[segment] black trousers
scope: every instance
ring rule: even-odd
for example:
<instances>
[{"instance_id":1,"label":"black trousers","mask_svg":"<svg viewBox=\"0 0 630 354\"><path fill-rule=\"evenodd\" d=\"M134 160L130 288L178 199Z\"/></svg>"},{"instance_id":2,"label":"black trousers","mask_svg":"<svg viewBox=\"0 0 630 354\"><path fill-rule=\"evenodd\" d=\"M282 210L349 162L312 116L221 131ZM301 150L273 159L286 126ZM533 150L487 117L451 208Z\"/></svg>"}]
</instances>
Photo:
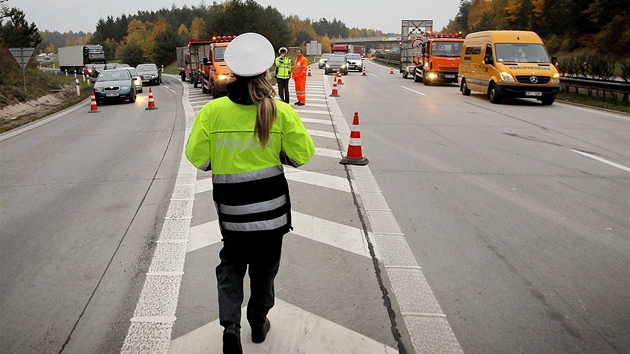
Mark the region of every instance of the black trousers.
<instances>
[{"instance_id":1,"label":"black trousers","mask_svg":"<svg viewBox=\"0 0 630 354\"><path fill-rule=\"evenodd\" d=\"M246 236L223 237L223 247L219 253L220 263L216 269L218 285L219 318L221 326L227 326L231 322L241 325L241 307L244 299L243 282L245 273L249 265L250 290L251 292L247 307L247 319L251 327L260 327L264 325L268 313L275 303L275 297L274 280L278 272L280 262L283 234L250 237Z\"/></svg>"},{"instance_id":2,"label":"black trousers","mask_svg":"<svg viewBox=\"0 0 630 354\"><path fill-rule=\"evenodd\" d=\"M289 103L289 79L287 79L277 78L278 90L279 95L280 99L286 103Z\"/></svg>"}]
</instances>

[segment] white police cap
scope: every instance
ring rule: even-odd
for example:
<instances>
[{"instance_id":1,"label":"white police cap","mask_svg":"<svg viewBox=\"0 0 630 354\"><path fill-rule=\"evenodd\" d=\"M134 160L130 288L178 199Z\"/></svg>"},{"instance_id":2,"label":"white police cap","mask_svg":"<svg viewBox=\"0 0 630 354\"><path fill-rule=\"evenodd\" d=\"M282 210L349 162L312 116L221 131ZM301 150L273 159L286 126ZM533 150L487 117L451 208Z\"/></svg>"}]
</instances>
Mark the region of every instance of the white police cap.
<instances>
[{"instance_id":1,"label":"white police cap","mask_svg":"<svg viewBox=\"0 0 630 354\"><path fill-rule=\"evenodd\" d=\"M275 61L275 54L272 44L262 35L255 33L245 33L238 36L230 42L225 52L224 58L227 66L233 74L245 77L250 77L260 75L269 69Z\"/></svg>"}]
</instances>

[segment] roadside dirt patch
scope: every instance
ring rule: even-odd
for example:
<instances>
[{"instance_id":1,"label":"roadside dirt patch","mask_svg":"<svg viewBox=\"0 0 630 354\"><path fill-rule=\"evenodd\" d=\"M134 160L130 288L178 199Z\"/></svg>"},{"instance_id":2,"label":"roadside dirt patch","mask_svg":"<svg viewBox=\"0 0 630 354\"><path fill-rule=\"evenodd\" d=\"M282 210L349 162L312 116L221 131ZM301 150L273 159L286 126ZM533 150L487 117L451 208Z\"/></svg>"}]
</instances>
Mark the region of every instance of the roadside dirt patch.
<instances>
[{"instance_id":1,"label":"roadside dirt patch","mask_svg":"<svg viewBox=\"0 0 630 354\"><path fill-rule=\"evenodd\" d=\"M83 94L80 98L76 93L76 87L73 85L66 85L58 91L41 97L36 99L21 103L5 106L0 109L0 133L31 122L46 116L70 106L84 99Z\"/></svg>"}]
</instances>

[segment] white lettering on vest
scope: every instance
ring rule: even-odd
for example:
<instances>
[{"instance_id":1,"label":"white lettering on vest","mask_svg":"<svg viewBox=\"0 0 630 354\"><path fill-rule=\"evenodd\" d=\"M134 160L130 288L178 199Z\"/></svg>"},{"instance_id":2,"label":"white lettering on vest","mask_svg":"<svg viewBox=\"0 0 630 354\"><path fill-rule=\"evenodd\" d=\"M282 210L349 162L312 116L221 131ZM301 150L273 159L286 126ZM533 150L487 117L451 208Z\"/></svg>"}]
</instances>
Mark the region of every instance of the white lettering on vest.
<instances>
[{"instance_id":1,"label":"white lettering on vest","mask_svg":"<svg viewBox=\"0 0 630 354\"><path fill-rule=\"evenodd\" d=\"M226 149L232 150L236 149L240 150L255 149L260 147L261 145L260 141L258 137L252 138L230 138L222 139L224 138L217 138L217 149L228 148ZM273 138L271 136L266 147L271 147Z\"/></svg>"}]
</instances>

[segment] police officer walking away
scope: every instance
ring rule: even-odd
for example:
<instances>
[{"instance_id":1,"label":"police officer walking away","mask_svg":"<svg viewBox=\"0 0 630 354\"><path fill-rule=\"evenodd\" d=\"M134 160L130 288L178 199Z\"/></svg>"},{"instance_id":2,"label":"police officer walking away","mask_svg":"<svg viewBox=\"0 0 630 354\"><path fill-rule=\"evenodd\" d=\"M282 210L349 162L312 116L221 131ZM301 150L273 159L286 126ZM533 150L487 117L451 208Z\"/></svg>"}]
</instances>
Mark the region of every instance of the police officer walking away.
<instances>
[{"instance_id":1,"label":"police officer walking away","mask_svg":"<svg viewBox=\"0 0 630 354\"><path fill-rule=\"evenodd\" d=\"M232 40L225 52L225 62L236 79L227 85L228 95L208 102L197 114L185 150L188 160L202 171L212 171L213 193L223 244L219 255L220 263L216 268L220 323L223 328L223 353L242 353L240 334L241 308L244 296L243 279L248 266L251 293L247 306L247 320L252 329L251 340L255 343L263 343L271 326L267 315L275 301L274 283L279 267L283 236L292 229L289 189L282 164L297 167L309 161L314 153L314 144L296 111L287 103L274 99L275 91L267 79L267 72L274 62L274 50L267 38L255 33L245 33Z\"/></svg>"},{"instance_id":2,"label":"police officer walking away","mask_svg":"<svg viewBox=\"0 0 630 354\"><path fill-rule=\"evenodd\" d=\"M286 56L287 52L287 48L282 46L279 50L279 56L275 60L276 72L276 76L279 94L280 99L285 103L289 103L289 79L291 78L290 74L292 69L292 63L290 58Z\"/></svg>"}]
</instances>

